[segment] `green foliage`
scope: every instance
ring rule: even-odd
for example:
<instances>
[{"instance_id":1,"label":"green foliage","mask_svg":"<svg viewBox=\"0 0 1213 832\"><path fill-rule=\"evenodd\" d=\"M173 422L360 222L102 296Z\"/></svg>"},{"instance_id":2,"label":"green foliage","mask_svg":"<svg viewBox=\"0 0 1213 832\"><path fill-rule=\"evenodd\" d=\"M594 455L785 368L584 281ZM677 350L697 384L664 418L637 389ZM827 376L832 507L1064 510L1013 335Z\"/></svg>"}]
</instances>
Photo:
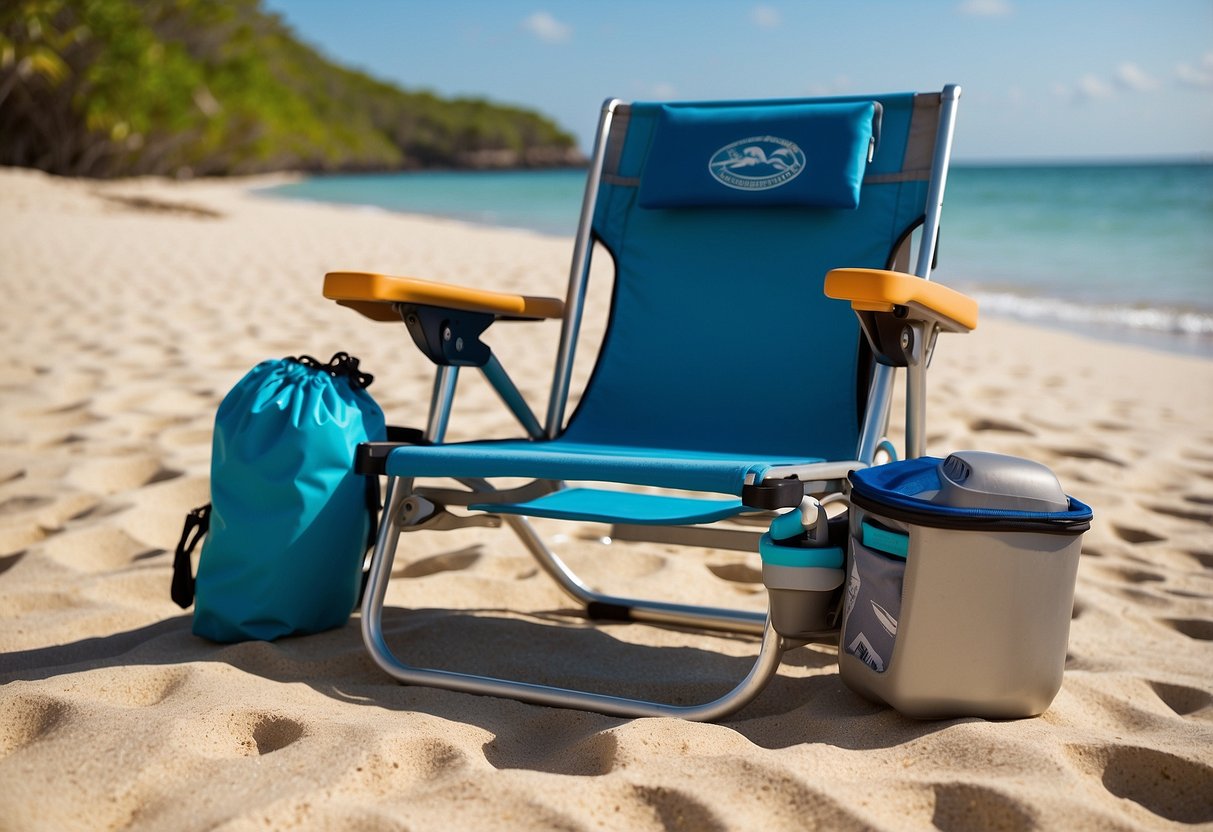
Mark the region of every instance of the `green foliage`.
<instances>
[{"instance_id":1,"label":"green foliage","mask_svg":"<svg viewBox=\"0 0 1213 832\"><path fill-rule=\"evenodd\" d=\"M375 170L433 166L454 167L569 163L577 159L573 137L539 114L475 99L444 100L425 92L410 92L332 63L296 39L279 18L260 9L260 0L12 0L0 7L0 164L29 166L63 174L97 176L148 174L202 175L263 172L273 170Z\"/></svg>"}]
</instances>

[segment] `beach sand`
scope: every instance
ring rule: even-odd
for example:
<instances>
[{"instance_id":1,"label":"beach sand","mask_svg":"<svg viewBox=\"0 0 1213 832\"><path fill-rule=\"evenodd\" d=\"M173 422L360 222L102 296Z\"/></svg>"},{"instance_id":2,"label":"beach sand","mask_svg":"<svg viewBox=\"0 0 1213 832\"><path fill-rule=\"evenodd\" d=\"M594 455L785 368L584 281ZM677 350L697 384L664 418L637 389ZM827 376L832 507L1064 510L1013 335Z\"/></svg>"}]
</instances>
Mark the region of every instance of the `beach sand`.
<instances>
[{"instance_id":1,"label":"beach sand","mask_svg":"<svg viewBox=\"0 0 1213 832\"><path fill-rule=\"evenodd\" d=\"M355 615L345 628L314 636L220 647L191 635L189 616L169 600L172 553L186 511L207 501L212 420L221 396L262 358L350 351L377 377L371 389L394 423L424 425L432 372L398 325L372 323L321 298L323 273L351 267L562 297L571 245L555 238L361 210L279 202L248 193L249 182L73 181L0 170L0 329L5 347L0 367L0 828L18 830L129 829L756 829L1096 829L1213 828L1213 361L1148 351L987 319L973 335L942 337L930 376L929 452L974 448L1034 458L1053 468L1068 491L1094 506L1096 522L1084 539L1064 684L1052 707L1039 719L915 721L859 698L840 683L833 647L795 649L758 700L722 724L616 718L395 684L365 656ZM510 533L480 529L405 538L389 590L386 629L400 653L413 661L672 700L705 699L732 686L756 650L754 640L614 624L591 630ZM601 541L602 526L554 526L558 552L608 591L763 608L756 555ZM545 408L557 323L499 323L487 337L537 412ZM515 435L512 418L475 372L462 378L449 438ZM589 344L602 335L601 317L586 323Z\"/></svg>"}]
</instances>

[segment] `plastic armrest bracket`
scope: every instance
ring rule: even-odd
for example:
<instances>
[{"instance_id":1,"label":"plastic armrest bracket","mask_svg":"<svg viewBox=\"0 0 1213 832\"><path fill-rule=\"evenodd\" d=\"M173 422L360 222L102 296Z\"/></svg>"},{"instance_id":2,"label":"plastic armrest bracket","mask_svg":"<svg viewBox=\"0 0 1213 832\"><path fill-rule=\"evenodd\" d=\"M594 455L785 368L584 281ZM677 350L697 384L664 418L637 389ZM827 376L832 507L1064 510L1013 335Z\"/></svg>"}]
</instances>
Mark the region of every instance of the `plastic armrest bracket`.
<instances>
[{"instance_id":1,"label":"plastic armrest bracket","mask_svg":"<svg viewBox=\"0 0 1213 832\"><path fill-rule=\"evenodd\" d=\"M976 301L957 291L910 274L886 270L856 268L831 270L826 276L824 291L828 297L849 301L861 324L878 361L890 366L905 366L907 362L903 341L906 322L919 322L929 325L934 331L967 332L977 327L978 306Z\"/></svg>"}]
</instances>

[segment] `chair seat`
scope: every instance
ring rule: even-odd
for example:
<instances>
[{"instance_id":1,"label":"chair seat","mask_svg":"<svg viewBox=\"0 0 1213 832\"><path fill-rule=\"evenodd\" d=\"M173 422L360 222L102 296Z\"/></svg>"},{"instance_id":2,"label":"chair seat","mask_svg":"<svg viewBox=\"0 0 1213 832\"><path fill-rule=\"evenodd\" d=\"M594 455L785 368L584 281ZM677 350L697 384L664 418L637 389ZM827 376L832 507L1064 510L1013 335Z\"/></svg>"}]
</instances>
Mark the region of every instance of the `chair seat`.
<instances>
[{"instance_id":1,"label":"chair seat","mask_svg":"<svg viewBox=\"0 0 1213 832\"><path fill-rule=\"evenodd\" d=\"M401 447L392 451L386 463L386 474L396 477L509 477L607 482L739 495L746 481L759 482L772 467L806 465L825 461L814 457L767 457L678 449L627 447L573 442L558 439L549 441L504 440Z\"/></svg>"},{"instance_id":2,"label":"chair seat","mask_svg":"<svg viewBox=\"0 0 1213 832\"><path fill-rule=\"evenodd\" d=\"M694 498L578 487L565 489L523 503L507 504L488 503L470 505L469 509L502 514L517 514L551 519L643 525L690 525L711 523L753 510L744 506L739 499Z\"/></svg>"}]
</instances>

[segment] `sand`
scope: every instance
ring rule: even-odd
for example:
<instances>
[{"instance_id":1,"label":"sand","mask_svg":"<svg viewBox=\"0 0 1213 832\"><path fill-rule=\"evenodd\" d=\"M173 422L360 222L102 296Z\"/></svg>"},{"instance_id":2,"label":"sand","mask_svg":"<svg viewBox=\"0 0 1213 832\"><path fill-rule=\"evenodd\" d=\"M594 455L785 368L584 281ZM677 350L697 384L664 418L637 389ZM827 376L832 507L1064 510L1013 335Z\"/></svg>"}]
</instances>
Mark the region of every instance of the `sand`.
<instances>
[{"instance_id":1,"label":"sand","mask_svg":"<svg viewBox=\"0 0 1213 832\"><path fill-rule=\"evenodd\" d=\"M399 326L372 323L321 298L321 275L335 268L367 269L562 296L571 246L556 238L369 211L274 201L248 192L253 182L74 181L0 170L0 327L6 352L0 366L0 828L9 829L837 829L1149 829L1213 823L1213 361L1137 349L991 319L970 336L944 336L931 373L930 452L975 448L1031 457L1053 467L1067 490L1094 506L1097 521L1083 542L1064 685L1048 712L1036 719L916 721L859 698L841 684L831 646L789 652L778 677L754 703L721 724L610 717L394 684L364 654L357 621L322 635L219 647L190 634L190 617L169 600L172 553L185 511L207 501L212 417L221 397L251 365L267 357L349 350L377 377L371 389L394 423L423 425L432 373ZM408 659L672 700L704 698L731 686L757 648L752 640L615 624L591 630L507 531L474 530L406 537L388 595L387 632ZM756 555L601 541L602 526L563 526L556 549L610 591L763 608ZM488 338L536 410L544 408L557 324L498 324ZM450 438L514 434L513 420L475 373L463 374ZM600 316L585 325L589 344L602 333Z\"/></svg>"}]
</instances>

